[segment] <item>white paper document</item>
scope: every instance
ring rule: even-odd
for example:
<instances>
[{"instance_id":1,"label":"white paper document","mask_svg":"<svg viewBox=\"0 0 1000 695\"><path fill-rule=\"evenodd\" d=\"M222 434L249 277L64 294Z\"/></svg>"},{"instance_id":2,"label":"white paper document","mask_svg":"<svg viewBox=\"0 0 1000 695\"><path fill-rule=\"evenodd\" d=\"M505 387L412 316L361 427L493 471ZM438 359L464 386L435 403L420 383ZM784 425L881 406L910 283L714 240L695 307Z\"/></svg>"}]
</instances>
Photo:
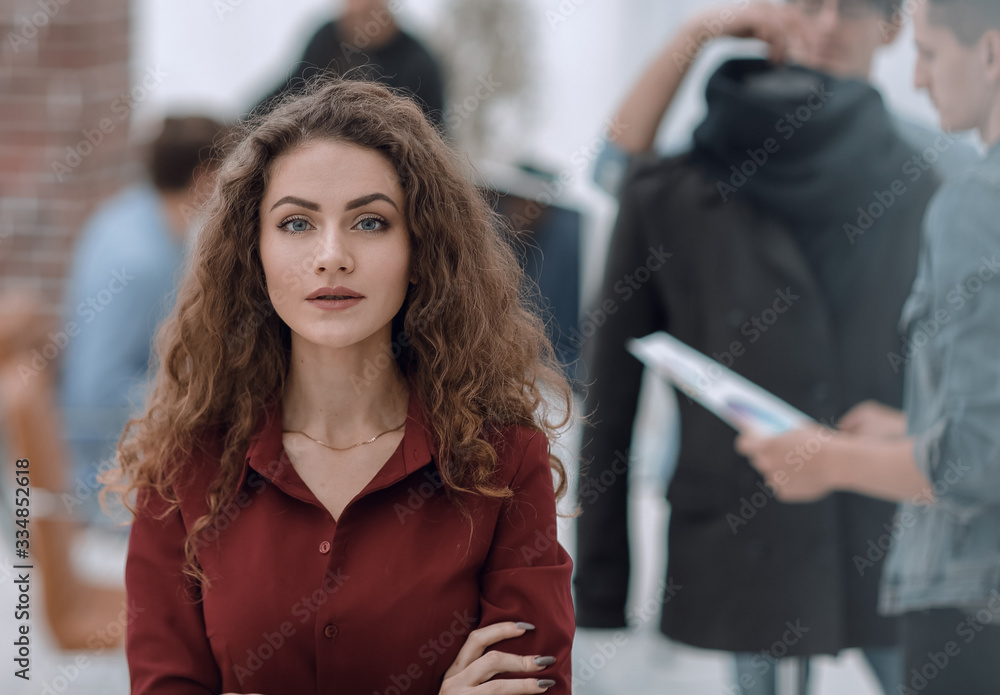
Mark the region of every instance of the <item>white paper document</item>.
<instances>
[{"instance_id":1,"label":"white paper document","mask_svg":"<svg viewBox=\"0 0 1000 695\"><path fill-rule=\"evenodd\" d=\"M815 421L804 413L718 362L664 332L657 332L638 339L630 339L626 345L628 350L656 373L666 379L679 390L700 403L739 432L745 431L767 436L778 434Z\"/></svg>"}]
</instances>

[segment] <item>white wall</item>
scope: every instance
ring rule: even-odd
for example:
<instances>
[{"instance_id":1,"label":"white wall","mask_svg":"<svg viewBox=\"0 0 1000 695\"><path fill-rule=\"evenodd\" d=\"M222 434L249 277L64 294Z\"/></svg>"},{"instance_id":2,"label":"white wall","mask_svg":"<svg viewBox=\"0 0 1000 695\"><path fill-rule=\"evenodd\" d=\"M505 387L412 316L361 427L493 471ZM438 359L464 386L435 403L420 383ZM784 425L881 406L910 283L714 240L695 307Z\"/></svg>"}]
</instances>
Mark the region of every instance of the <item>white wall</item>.
<instances>
[{"instance_id":1,"label":"white wall","mask_svg":"<svg viewBox=\"0 0 1000 695\"><path fill-rule=\"evenodd\" d=\"M224 116L239 112L268 90L299 55L315 26L337 10L337 0L136 0L135 67L137 80L149 67L159 67L167 76L136 112L153 116L165 109L202 109ZM567 167L572 153L591 142L629 84L686 15L707 3L702 0L532 0L537 19L540 119L523 141L524 151ZM914 53L908 31L878 59L874 79L892 107L933 124L933 115L926 98L913 92L911 74ZM666 142L682 137L699 116L704 74L715 65L724 51L718 48L700 60L664 133ZM431 28L442 11L443 0L401 0L401 20L418 31Z\"/></svg>"}]
</instances>

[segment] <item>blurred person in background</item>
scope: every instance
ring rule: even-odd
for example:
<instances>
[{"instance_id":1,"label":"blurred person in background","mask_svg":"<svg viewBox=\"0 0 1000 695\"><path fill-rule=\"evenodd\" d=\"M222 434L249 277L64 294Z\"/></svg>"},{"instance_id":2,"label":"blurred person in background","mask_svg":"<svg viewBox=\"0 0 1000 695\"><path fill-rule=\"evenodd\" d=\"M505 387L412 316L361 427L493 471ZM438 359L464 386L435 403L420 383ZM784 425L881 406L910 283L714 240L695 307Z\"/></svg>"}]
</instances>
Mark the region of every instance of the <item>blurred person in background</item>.
<instances>
[{"instance_id":1,"label":"blurred person in background","mask_svg":"<svg viewBox=\"0 0 1000 695\"><path fill-rule=\"evenodd\" d=\"M69 494L73 509L68 510L85 522L110 522L97 503L97 477L114 452L115 444L132 410L143 403L153 336L158 323L169 312L197 212L212 187L224 127L208 117L167 117L159 134L147 148L147 179L127 188L102 204L85 225L75 249L65 291L63 333L65 344L58 385L60 403L64 412L67 441L73 454Z\"/></svg>"},{"instance_id":2,"label":"blurred person in background","mask_svg":"<svg viewBox=\"0 0 1000 695\"><path fill-rule=\"evenodd\" d=\"M437 60L422 43L398 25L387 0L345 0L339 17L324 24L313 34L301 58L284 82L273 90L258 104L257 109L265 109L284 93L301 89L308 80L324 74L350 77L355 75L378 81L413 97L422 108L429 120L443 129L444 89L442 72Z\"/></svg>"},{"instance_id":3,"label":"blurred person in background","mask_svg":"<svg viewBox=\"0 0 1000 695\"><path fill-rule=\"evenodd\" d=\"M785 4L737 0L731 5L705 10L688 19L656 56L630 90L614 115L606 146L595 164L594 181L612 195L616 195L629 168L645 158L656 156L653 150L657 133L691 67L707 45L721 37L756 39L769 43L769 58L795 63L843 78L870 80L874 58L880 49L894 42L908 13L894 0L790 0ZM933 149L919 166L932 166L942 178L964 170L976 160L976 152L969 143L941 137L941 132L898 114L893 114L893 126L921 154L929 147ZM872 7L880 11L877 20L872 21Z\"/></svg>"},{"instance_id":4,"label":"blurred person in background","mask_svg":"<svg viewBox=\"0 0 1000 695\"><path fill-rule=\"evenodd\" d=\"M606 320L584 349L592 385L586 400L595 424L584 435L580 492L576 588L578 627L613 628L624 626L630 564L627 523L627 460L643 366L625 351L625 340L663 329L767 389L818 420L833 422L861 399L873 398L899 406L903 376L886 364L885 353L898 347L897 320L915 276L921 217L939 181L933 165L953 144L942 136L930 154L915 151L867 79L876 50L894 40L900 27L899 5L886 0L798 0L787 5L743 4L699 14L667 45L631 91L616 116L613 143L636 154L650 149L659 123L703 43L721 34L767 41L771 60L735 59L722 64L706 85L707 116L694 132L691 150L668 158L640 157L621 193L621 208L609 249L603 289L594 306L606 306ZM877 614L880 563L861 573L852 561L892 518L894 504L847 492L797 507L778 504L758 473L732 449L733 430L699 405L680 398L681 441L677 467L666 494L671 505L667 579L660 629L669 637L693 646L736 652L736 686L746 695L774 693L779 656L795 657L799 692L805 692L809 656L861 647L885 692L895 692L902 669L895 620Z\"/></svg>"},{"instance_id":5,"label":"blurred person in background","mask_svg":"<svg viewBox=\"0 0 1000 695\"><path fill-rule=\"evenodd\" d=\"M929 93L946 131L976 130L988 147L986 157L963 174L948 180L936 194L925 218L918 275L901 317L907 340L885 357L906 372L905 413L876 402L861 403L845 416L838 431L811 426L772 438L744 436L736 444L771 481L783 473L787 483L778 487L778 496L789 501L808 501L842 490L903 502L888 535L892 543L883 575L880 608L888 614L900 614L905 655L904 692L975 695L997 692L1000 675L1000 466L1000 144L1000 5L994 0L931 0L920 5L914 15L917 50L915 85ZM787 470L788 452L818 438L825 443L798 471ZM860 568L871 565L871 552L857 558Z\"/></svg>"}]
</instances>

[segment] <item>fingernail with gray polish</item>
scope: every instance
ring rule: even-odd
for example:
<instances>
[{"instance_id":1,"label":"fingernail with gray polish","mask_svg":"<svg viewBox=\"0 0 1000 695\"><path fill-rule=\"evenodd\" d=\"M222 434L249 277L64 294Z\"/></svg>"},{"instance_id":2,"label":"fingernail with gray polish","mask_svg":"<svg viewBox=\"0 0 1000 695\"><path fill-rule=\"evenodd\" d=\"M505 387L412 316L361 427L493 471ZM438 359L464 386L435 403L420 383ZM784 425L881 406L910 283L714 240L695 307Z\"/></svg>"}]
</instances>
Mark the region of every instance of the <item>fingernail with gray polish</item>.
<instances>
[{"instance_id":1,"label":"fingernail with gray polish","mask_svg":"<svg viewBox=\"0 0 1000 695\"><path fill-rule=\"evenodd\" d=\"M536 679L537 686L543 688L548 688L555 685L556 681L551 679Z\"/></svg>"},{"instance_id":2,"label":"fingernail with gray polish","mask_svg":"<svg viewBox=\"0 0 1000 695\"><path fill-rule=\"evenodd\" d=\"M533 659L534 663L539 666L547 666L553 664L556 660L554 656L538 656Z\"/></svg>"},{"instance_id":3,"label":"fingernail with gray polish","mask_svg":"<svg viewBox=\"0 0 1000 695\"><path fill-rule=\"evenodd\" d=\"M531 630L535 629L535 625L525 622L518 622L514 625L520 629Z\"/></svg>"}]
</instances>

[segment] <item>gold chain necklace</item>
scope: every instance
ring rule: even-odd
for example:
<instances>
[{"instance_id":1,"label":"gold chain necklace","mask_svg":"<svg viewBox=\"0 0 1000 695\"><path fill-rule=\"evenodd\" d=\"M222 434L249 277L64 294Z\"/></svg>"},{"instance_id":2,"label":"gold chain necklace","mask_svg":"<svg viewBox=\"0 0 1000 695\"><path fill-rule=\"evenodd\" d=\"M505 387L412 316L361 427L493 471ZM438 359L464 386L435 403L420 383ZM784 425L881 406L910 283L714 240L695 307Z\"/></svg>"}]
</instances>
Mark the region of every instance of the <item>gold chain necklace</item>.
<instances>
[{"instance_id":1,"label":"gold chain necklace","mask_svg":"<svg viewBox=\"0 0 1000 695\"><path fill-rule=\"evenodd\" d=\"M339 451L346 451L364 445L372 443L385 434L396 431L404 427L406 420L404 419L403 423L396 427L377 434L368 440L357 443L344 448L340 448L332 446L313 437L302 431L282 430L286 433L294 433L301 434L314 442L332 450Z\"/></svg>"}]
</instances>

